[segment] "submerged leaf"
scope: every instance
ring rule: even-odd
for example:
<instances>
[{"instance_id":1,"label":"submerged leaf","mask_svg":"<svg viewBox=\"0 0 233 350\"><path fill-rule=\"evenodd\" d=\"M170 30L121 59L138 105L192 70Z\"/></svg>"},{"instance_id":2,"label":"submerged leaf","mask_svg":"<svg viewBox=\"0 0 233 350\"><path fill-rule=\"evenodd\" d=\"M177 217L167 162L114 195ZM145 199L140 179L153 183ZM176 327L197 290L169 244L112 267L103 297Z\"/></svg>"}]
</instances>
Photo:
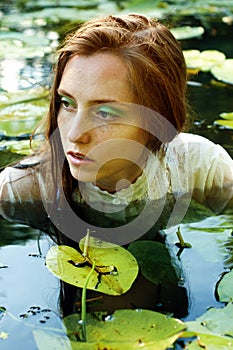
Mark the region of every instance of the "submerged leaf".
<instances>
[{"instance_id":1,"label":"submerged leaf","mask_svg":"<svg viewBox=\"0 0 233 350\"><path fill-rule=\"evenodd\" d=\"M125 249L117 245L105 242L93 237L90 237L90 245L88 251L88 259L86 261L82 254L73 248L66 246L55 246L50 249L47 255L46 260L48 269L62 280L75 286L83 288L88 274L89 274L91 267L91 262L95 260L96 268L92 275L88 284L88 289L97 291L111 295L120 295L129 290L138 273L138 265L136 259ZM85 238L80 243L81 250L84 251L84 244Z\"/></svg>"},{"instance_id":2,"label":"submerged leaf","mask_svg":"<svg viewBox=\"0 0 233 350\"><path fill-rule=\"evenodd\" d=\"M161 243L152 241L137 241L132 243L131 243L128 249L136 258L141 269L143 276L152 282L156 284L161 283L167 286L173 284L178 284L179 279L175 270L171 263L171 257L165 245Z\"/></svg>"}]
</instances>

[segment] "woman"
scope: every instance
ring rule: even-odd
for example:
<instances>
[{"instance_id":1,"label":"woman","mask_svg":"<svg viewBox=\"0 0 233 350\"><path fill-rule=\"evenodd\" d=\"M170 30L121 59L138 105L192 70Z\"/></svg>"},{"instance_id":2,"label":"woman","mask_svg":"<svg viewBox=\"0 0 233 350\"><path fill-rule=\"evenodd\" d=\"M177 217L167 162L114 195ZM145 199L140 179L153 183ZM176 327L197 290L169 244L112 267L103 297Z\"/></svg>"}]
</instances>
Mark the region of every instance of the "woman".
<instances>
[{"instance_id":1,"label":"woman","mask_svg":"<svg viewBox=\"0 0 233 350\"><path fill-rule=\"evenodd\" d=\"M52 222L54 229L64 236L77 242L85 234L87 227L99 231L101 236L120 244L125 244L146 234L154 227L159 228L173 225L179 223L185 214L192 198L217 213L232 208L233 161L224 149L200 136L182 133L186 125L187 116L185 95L186 91L186 70L184 58L179 44L168 29L157 21L138 14L131 14L120 16L113 16L89 21L67 37L59 52L45 133L48 144L40 154L11 167L7 167L0 176L1 212L4 217L15 219L44 228Z\"/></svg>"},{"instance_id":2,"label":"woman","mask_svg":"<svg viewBox=\"0 0 233 350\"><path fill-rule=\"evenodd\" d=\"M49 145L40 155L15 166L6 168L1 174L1 210L4 217L13 218L38 226L44 226L51 220L56 229L75 241L79 240L87 226L92 228L103 227L101 231L103 235L111 236L115 242L123 244L141 236L157 223L159 227L178 223L187 211L191 198L217 212L232 207L233 161L222 148L199 136L181 133L185 128L187 117L185 96L186 88L186 68L181 48L169 30L157 21L138 14L131 14L119 17L112 16L87 22L74 33L68 36L59 52L49 112L47 117L45 134ZM82 229L77 233L77 226ZM107 227L111 228L110 234Z\"/></svg>"},{"instance_id":3,"label":"woman","mask_svg":"<svg viewBox=\"0 0 233 350\"><path fill-rule=\"evenodd\" d=\"M40 153L14 166L8 167L0 174L0 212L4 217L25 222L31 225L55 232L59 243L74 245L86 234L87 228L103 239L124 245L141 237L155 239L159 229L180 223L187 210L192 199L206 206L215 212L232 209L233 161L224 149L200 136L183 133L187 123L186 98L186 70L184 58L179 44L168 29L157 21L138 14L112 16L87 22L67 37L59 52L45 133L47 144ZM154 308L156 288L144 281L144 290L150 292L144 300L136 283L123 306L127 307L133 303L138 307ZM65 303L67 313L72 309L76 291L65 285L65 293L70 304ZM110 296L107 305L115 305Z\"/></svg>"}]
</instances>

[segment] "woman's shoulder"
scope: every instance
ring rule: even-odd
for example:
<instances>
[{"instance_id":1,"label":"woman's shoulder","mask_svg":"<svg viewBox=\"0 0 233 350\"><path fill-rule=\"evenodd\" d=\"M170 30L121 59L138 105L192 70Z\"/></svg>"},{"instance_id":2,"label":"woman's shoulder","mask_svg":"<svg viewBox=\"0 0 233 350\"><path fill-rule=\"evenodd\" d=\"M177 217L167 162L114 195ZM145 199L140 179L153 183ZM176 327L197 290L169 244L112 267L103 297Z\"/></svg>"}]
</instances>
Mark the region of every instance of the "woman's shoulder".
<instances>
[{"instance_id":1,"label":"woman's shoulder","mask_svg":"<svg viewBox=\"0 0 233 350\"><path fill-rule=\"evenodd\" d=\"M181 154L184 154L191 159L196 158L198 159L205 158L205 159L223 157L229 160L233 160L232 159L225 149L221 145L217 144L210 140L202 136L196 134L188 133L179 133L170 143L168 146L168 150Z\"/></svg>"},{"instance_id":2,"label":"woman's shoulder","mask_svg":"<svg viewBox=\"0 0 233 350\"><path fill-rule=\"evenodd\" d=\"M219 146L205 137L195 134L190 133L186 133L182 132L184 133L179 133L171 142L170 144L176 146L185 145L183 146L187 145L190 147L201 147L202 145L205 146L207 145L211 147L214 147Z\"/></svg>"},{"instance_id":3,"label":"woman's shoulder","mask_svg":"<svg viewBox=\"0 0 233 350\"><path fill-rule=\"evenodd\" d=\"M49 161L47 157L37 156L32 156L28 157L13 165L6 166L0 173L0 200L26 200L32 196L36 198L40 197L39 190L39 182L43 178L37 174L43 174L49 173L45 170L49 165Z\"/></svg>"}]
</instances>

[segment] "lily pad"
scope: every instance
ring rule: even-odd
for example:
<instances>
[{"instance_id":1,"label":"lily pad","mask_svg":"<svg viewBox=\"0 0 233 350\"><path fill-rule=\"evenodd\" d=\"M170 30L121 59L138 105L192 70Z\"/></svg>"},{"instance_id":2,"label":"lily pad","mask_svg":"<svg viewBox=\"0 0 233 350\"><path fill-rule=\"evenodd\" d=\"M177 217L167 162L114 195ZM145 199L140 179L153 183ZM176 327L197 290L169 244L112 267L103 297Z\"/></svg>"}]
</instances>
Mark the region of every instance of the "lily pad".
<instances>
[{"instance_id":1,"label":"lily pad","mask_svg":"<svg viewBox=\"0 0 233 350\"><path fill-rule=\"evenodd\" d=\"M50 41L49 40L46 36L38 35L37 34L37 39L39 40L35 40L35 36L30 34L30 35L25 33L13 31L3 32L4 31L0 32L0 36L1 44L5 45L4 44L4 42L10 41L12 44L12 41L17 42L18 42L18 44L22 46L25 45L34 46L32 47L39 46L49 46Z\"/></svg>"},{"instance_id":2,"label":"lily pad","mask_svg":"<svg viewBox=\"0 0 233 350\"><path fill-rule=\"evenodd\" d=\"M93 237L90 237L90 243L88 251L88 264L85 264L83 255L73 248L66 246L53 246L49 251L46 258L47 268L54 274L62 280L70 284L83 288L87 277L91 269L91 264L95 261L96 266L95 270L92 274L89 282L87 288L96 291L111 295L120 295L129 290L138 273L138 265L136 260L130 252L123 248L114 244L105 242ZM81 250L84 251L84 239L80 243Z\"/></svg>"},{"instance_id":3,"label":"lily pad","mask_svg":"<svg viewBox=\"0 0 233 350\"><path fill-rule=\"evenodd\" d=\"M226 58L225 54L223 52L216 50L205 50L201 52L198 50L185 50L183 51L187 67L192 69L196 69L200 70L204 72L210 71L213 67L220 63L224 62Z\"/></svg>"},{"instance_id":4,"label":"lily pad","mask_svg":"<svg viewBox=\"0 0 233 350\"><path fill-rule=\"evenodd\" d=\"M233 129L233 120L227 120L217 119L219 120L215 120L214 123L216 125L223 127L227 129Z\"/></svg>"},{"instance_id":5,"label":"lily pad","mask_svg":"<svg viewBox=\"0 0 233 350\"><path fill-rule=\"evenodd\" d=\"M219 336L212 334L197 333L197 339L192 342L188 346L188 350L200 350L204 349L215 350L228 350L232 348L233 347L233 343L231 339L232 338L227 337Z\"/></svg>"},{"instance_id":6,"label":"lily pad","mask_svg":"<svg viewBox=\"0 0 233 350\"><path fill-rule=\"evenodd\" d=\"M228 112L230 113L222 112L224 113L220 113L220 117L226 120L232 120L233 122L233 112Z\"/></svg>"},{"instance_id":7,"label":"lily pad","mask_svg":"<svg viewBox=\"0 0 233 350\"><path fill-rule=\"evenodd\" d=\"M194 331L198 333L208 333L213 335L226 336L233 336L233 325L232 321L233 307L233 303L228 303L226 307L217 309L218 308L211 308L205 313L201 316L195 321L189 322L186 323L189 331Z\"/></svg>"},{"instance_id":8,"label":"lily pad","mask_svg":"<svg viewBox=\"0 0 233 350\"><path fill-rule=\"evenodd\" d=\"M227 59L223 62L218 64L211 69L211 72L216 79L225 83L229 84L233 84L233 59Z\"/></svg>"},{"instance_id":9,"label":"lily pad","mask_svg":"<svg viewBox=\"0 0 233 350\"><path fill-rule=\"evenodd\" d=\"M31 134L34 129L39 122L46 114L48 110L48 106L46 101L40 100L38 101L34 101L26 103L22 103L16 104L2 108L0 112L0 133L4 135L11 136L18 136L22 134Z\"/></svg>"},{"instance_id":10,"label":"lily pad","mask_svg":"<svg viewBox=\"0 0 233 350\"><path fill-rule=\"evenodd\" d=\"M180 27L172 28L171 31L177 40L181 40L195 38L200 37L204 32L205 31L203 27L199 27L183 26L185 27Z\"/></svg>"},{"instance_id":11,"label":"lily pad","mask_svg":"<svg viewBox=\"0 0 233 350\"><path fill-rule=\"evenodd\" d=\"M224 275L220 281L217 290L220 301L225 302L233 301L233 270L231 270L231 271ZM233 331L232 334L233 336Z\"/></svg>"},{"instance_id":12,"label":"lily pad","mask_svg":"<svg viewBox=\"0 0 233 350\"><path fill-rule=\"evenodd\" d=\"M49 93L48 89L43 88L39 87L41 88L38 88L23 90L15 92L1 92L0 99L1 115L3 114L2 111L2 107L6 107L17 103L27 102L35 100L43 99L47 97ZM44 104L46 103L45 101Z\"/></svg>"},{"instance_id":13,"label":"lily pad","mask_svg":"<svg viewBox=\"0 0 233 350\"><path fill-rule=\"evenodd\" d=\"M145 310L116 310L112 315L100 318L94 315L88 314L87 323L87 338L88 342L86 344L72 341L72 349L90 349L94 350L101 349L117 349L126 350L138 348L153 349L161 350L166 349L173 344L186 328L185 324L181 321L153 311ZM79 334L80 330L80 323L79 325L80 316L75 314L65 317L64 322L68 333L72 340L72 334Z\"/></svg>"},{"instance_id":14,"label":"lily pad","mask_svg":"<svg viewBox=\"0 0 233 350\"><path fill-rule=\"evenodd\" d=\"M28 58L43 57L47 54L51 53L52 52L52 48L48 45L39 44L35 46L36 45L29 44L25 45L21 40L17 39L4 39L6 40L1 40L1 46L0 57L1 59L5 58L9 58L11 59L15 58L20 59ZM38 39L38 42L40 42L40 39Z\"/></svg>"}]
</instances>

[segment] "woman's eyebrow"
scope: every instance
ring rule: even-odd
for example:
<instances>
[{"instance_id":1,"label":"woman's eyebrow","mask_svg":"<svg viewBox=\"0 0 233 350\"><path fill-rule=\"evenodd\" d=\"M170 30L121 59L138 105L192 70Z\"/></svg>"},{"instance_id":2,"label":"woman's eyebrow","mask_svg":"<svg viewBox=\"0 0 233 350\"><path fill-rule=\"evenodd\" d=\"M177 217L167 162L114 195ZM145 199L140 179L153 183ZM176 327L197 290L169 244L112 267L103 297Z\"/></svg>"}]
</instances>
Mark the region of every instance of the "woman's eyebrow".
<instances>
[{"instance_id":1,"label":"woman's eyebrow","mask_svg":"<svg viewBox=\"0 0 233 350\"><path fill-rule=\"evenodd\" d=\"M64 95L71 98L72 99L74 99L74 97L70 94L64 90L59 88L57 90L58 95L59 94Z\"/></svg>"},{"instance_id":2,"label":"woman's eyebrow","mask_svg":"<svg viewBox=\"0 0 233 350\"><path fill-rule=\"evenodd\" d=\"M96 104L112 103L120 103L119 101L114 99L108 98L104 99L94 99L89 101L90 104L94 104L98 105ZM64 95L71 98L72 99L74 99L74 97L70 94L64 90L59 88L57 90L58 95L59 94Z\"/></svg>"}]
</instances>

